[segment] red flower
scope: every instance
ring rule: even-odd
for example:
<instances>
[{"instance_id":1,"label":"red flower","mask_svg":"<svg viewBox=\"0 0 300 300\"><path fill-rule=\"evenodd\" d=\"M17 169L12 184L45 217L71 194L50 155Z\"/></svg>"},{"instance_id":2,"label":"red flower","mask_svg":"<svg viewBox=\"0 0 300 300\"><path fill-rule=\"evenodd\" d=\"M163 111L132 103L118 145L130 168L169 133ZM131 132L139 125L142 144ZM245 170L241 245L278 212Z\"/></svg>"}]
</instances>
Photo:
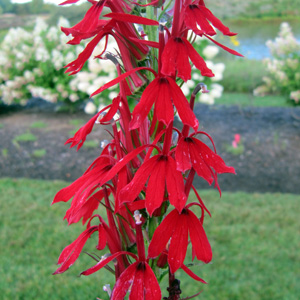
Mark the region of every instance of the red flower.
<instances>
[{"instance_id":1,"label":"red flower","mask_svg":"<svg viewBox=\"0 0 300 300\"><path fill-rule=\"evenodd\" d=\"M200 260L206 263L210 262L212 258L212 254L211 247L207 238L204 230L200 221L192 211L188 209L189 205L180 213L176 210L171 211L164 219L155 231L148 249L148 258L154 258L164 251L169 240L171 239L168 254L168 262L170 267L171 273L175 273L183 264L186 254L188 243L188 234L190 235L190 239L193 247L194 252L198 260Z\"/></svg>"},{"instance_id":2,"label":"red flower","mask_svg":"<svg viewBox=\"0 0 300 300\"><path fill-rule=\"evenodd\" d=\"M184 11L184 20L185 24L188 28L192 30L198 35L202 36L204 33L212 36L216 34L215 29L214 31L213 27L208 23L211 22L213 26L220 30L224 35L232 36L237 34L231 32L228 27L224 26L222 22L212 14L212 13L205 5L203 1L197 0L190 4L191 1L185 6ZM200 31L199 26L201 29Z\"/></svg>"},{"instance_id":3,"label":"red flower","mask_svg":"<svg viewBox=\"0 0 300 300\"><path fill-rule=\"evenodd\" d=\"M121 275L117 281L114 288L112 293L111 300L115 300L124 299L125 295L132 284L131 291L129 296L129 300L161 300L161 294L160 287L158 283L154 273L151 268L147 262L140 261L136 261L125 270Z\"/></svg>"},{"instance_id":4,"label":"red flower","mask_svg":"<svg viewBox=\"0 0 300 300\"><path fill-rule=\"evenodd\" d=\"M153 104L155 104L154 111L156 116L158 120L163 122L165 125L169 125L174 118L174 111L172 103L174 104L183 123L188 125L196 131L199 123L190 107L188 102L181 90L176 83L172 78L168 77L157 76L147 87L144 91L141 98L140 102L136 106L133 111L133 118L130 123L130 128L135 129L141 126L142 123L146 118Z\"/></svg>"},{"instance_id":5,"label":"red flower","mask_svg":"<svg viewBox=\"0 0 300 300\"><path fill-rule=\"evenodd\" d=\"M167 187L170 203L176 207L180 212L185 205L187 199L184 190L184 184L182 176L180 172L176 170L176 164L174 159L169 155L158 154L149 159L140 166L131 182L121 190L119 197L121 203L128 202L133 202L138 196L143 189L149 176L149 179L146 191L146 209L151 216L155 209L161 206L164 199L165 190L165 186Z\"/></svg>"},{"instance_id":6,"label":"red flower","mask_svg":"<svg viewBox=\"0 0 300 300\"><path fill-rule=\"evenodd\" d=\"M191 66L189 62L189 58L190 58L195 67L200 70L201 74L208 77L213 77L214 75L210 69L207 66L204 60L197 52L185 37L171 37L168 41L164 49L162 56L162 68L161 72L166 75L175 76L177 70L177 76L181 78L185 81L191 79Z\"/></svg>"},{"instance_id":7,"label":"red flower","mask_svg":"<svg viewBox=\"0 0 300 300\"><path fill-rule=\"evenodd\" d=\"M228 167L225 163L223 159L213 151L205 144L199 140L193 137L196 133L203 133L199 132L192 134L188 137L183 136L179 141L176 148L175 153L175 157L178 171L185 172L193 167L199 176L203 177L210 185L215 180L216 185L218 186L217 181L217 177L213 170L218 174L225 173L231 173L235 174L235 171L233 167Z\"/></svg>"}]
</instances>

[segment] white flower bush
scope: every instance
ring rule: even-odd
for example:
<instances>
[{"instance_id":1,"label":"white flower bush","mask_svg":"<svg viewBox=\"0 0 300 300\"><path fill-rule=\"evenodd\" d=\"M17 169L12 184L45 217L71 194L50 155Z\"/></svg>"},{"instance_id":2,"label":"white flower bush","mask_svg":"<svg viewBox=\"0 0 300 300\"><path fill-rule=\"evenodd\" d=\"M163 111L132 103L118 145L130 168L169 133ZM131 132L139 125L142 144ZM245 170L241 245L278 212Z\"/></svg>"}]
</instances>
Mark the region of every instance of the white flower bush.
<instances>
[{"instance_id":1,"label":"white flower bush","mask_svg":"<svg viewBox=\"0 0 300 300\"><path fill-rule=\"evenodd\" d=\"M90 97L98 88L116 77L116 66L109 60L93 58L103 51L104 41L97 46L90 58L79 73L69 76L65 73L64 66L73 61L84 50L84 45L67 45L69 38L61 31L59 27L71 27L66 19L60 18L58 26L49 27L42 18L38 18L32 33L21 28L13 28L9 30L0 47L0 97L4 103L25 105L30 97L37 97L53 103L64 103L68 105L79 104ZM222 80L225 67L224 63L214 63L213 60L220 50L215 46L209 45L205 39L197 38L196 45L198 51L207 61L208 66L214 72L215 78L202 77L198 70L193 68L192 79L182 86L184 93L188 98L199 82L204 82L210 90L210 94L197 94L198 101L208 104L214 104L215 98L221 97L224 88L216 82ZM88 113L95 113L99 108L117 95L116 88L112 87L88 101L84 110ZM118 55L116 42L109 38L106 52Z\"/></svg>"},{"instance_id":2,"label":"white flower bush","mask_svg":"<svg viewBox=\"0 0 300 300\"><path fill-rule=\"evenodd\" d=\"M32 32L29 32L21 28L13 28L9 30L1 45L0 56L0 97L5 104L20 104L25 105L30 97L38 97L53 103L62 102L66 103L70 105L81 102L86 99L97 89L102 85L115 77L115 66L109 61L94 59L92 57L79 73L73 76L68 76L65 72L64 66L73 61L84 48L82 45L72 46L67 44L69 39L65 34L61 32L60 27L69 27L70 25L66 19L60 18L58 26L50 27L39 17ZM102 98L99 97L94 100L99 106L99 102L104 100L109 91L103 94ZM96 55L101 52L103 45L99 45ZM114 47L114 45L109 45L109 47ZM91 111L91 107L86 111Z\"/></svg>"},{"instance_id":3,"label":"white flower bush","mask_svg":"<svg viewBox=\"0 0 300 300\"><path fill-rule=\"evenodd\" d=\"M279 34L274 41L269 40L266 43L273 57L265 59L264 62L268 72L268 76L263 77L264 85L260 86L254 90L254 95L263 95L271 93L280 93L288 96L296 104L300 104L300 43L294 36L288 23L285 22L281 24Z\"/></svg>"}]
</instances>

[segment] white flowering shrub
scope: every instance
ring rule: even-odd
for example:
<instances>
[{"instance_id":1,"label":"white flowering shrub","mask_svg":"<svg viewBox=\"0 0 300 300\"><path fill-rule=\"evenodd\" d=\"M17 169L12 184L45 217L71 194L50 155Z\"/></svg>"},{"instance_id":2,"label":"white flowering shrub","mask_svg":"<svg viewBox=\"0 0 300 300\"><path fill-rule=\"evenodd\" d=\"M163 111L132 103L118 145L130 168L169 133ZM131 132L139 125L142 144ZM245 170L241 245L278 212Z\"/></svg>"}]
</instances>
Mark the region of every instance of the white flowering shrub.
<instances>
[{"instance_id":1,"label":"white flowering shrub","mask_svg":"<svg viewBox=\"0 0 300 300\"><path fill-rule=\"evenodd\" d=\"M254 95L263 95L271 93L280 93L283 95L287 95L296 104L300 104L300 42L296 40L288 23L285 22L281 24L279 34L274 41L268 40L266 43L273 57L265 59L264 62L268 72L267 76L263 77L264 85L260 86L254 90Z\"/></svg>"},{"instance_id":2,"label":"white flowering shrub","mask_svg":"<svg viewBox=\"0 0 300 300\"><path fill-rule=\"evenodd\" d=\"M73 61L84 48L82 45L72 46L66 44L69 39L60 29L60 26L69 27L67 19L60 19L58 26L53 27L49 27L42 19L38 18L32 33L20 28L13 28L9 30L1 45L0 52L0 97L5 104L18 104L25 105L29 98L34 97L39 97L52 103L63 102L67 104L78 104L89 97L92 92L93 92L106 82L109 81L115 77L115 67L110 61L98 60L91 58L78 74L69 77L65 72L64 66ZM94 100L98 105L103 99L99 98ZM109 91L102 95L103 98Z\"/></svg>"},{"instance_id":3,"label":"white flowering shrub","mask_svg":"<svg viewBox=\"0 0 300 300\"><path fill-rule=\"evenodd\" d=\"M195 48L205 60L208 67L212 70L215 75L214 77L203 77L200 73L196 68L192 68L192 79L185 83L183 83L182 90L186 96L190 96L193 91L195 87L198 83L202 82L206 84L209 91L209 93L197 93L197 100L200 102L211 105L215 103L215 99L221 97L223 92L223 86L217 83L223 79L223 75L225 68L225 63L214 63L213 60L219 53L219 49L217 46L211 45L203 38L197 37L195 44Z\"/></svg>"}]
</instances>

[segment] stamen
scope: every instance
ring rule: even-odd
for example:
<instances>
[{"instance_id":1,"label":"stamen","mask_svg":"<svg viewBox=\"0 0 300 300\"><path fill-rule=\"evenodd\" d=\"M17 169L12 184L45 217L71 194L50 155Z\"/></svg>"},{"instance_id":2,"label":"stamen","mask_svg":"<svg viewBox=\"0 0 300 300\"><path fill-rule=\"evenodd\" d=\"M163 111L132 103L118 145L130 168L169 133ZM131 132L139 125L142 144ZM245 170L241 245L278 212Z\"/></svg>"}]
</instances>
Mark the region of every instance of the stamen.
<instances>
[{"instance_id":1,"label":"stamen","mask_svg":"<svg viewBox=\"0 0 300 300\"><path fill-rule=\"evenodd\" d=\"M142 224L141 216L142 218L142 216L138 210L137 209L134 213L135 223L138 225Z\"/></svg>"}]
</instances>

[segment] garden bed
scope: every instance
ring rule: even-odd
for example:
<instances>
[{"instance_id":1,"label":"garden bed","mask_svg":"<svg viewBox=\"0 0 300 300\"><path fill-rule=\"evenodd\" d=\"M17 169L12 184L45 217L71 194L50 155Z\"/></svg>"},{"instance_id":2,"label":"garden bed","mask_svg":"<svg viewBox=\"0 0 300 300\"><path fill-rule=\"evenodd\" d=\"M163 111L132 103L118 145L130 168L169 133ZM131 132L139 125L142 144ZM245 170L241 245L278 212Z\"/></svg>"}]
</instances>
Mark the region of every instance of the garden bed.
<instances>
[{"instance_id":1,"label":"garden bed","mask_svg":"<svg viewBox=\"0 0 300 300\"><path fill-rule=\"evenodd\" d=\"M196 108L196 114L200 121L199 129L208 132L214 139L218 152L224 159L227 164L235 167L238 175L224 174L219 176L219 180L222 190L235 191L239 190L251 192L284 192L300 194L300 187L298 183L300 175L300 108L265 107L261 108L240 108L236 106L208 106L200 104ZM100 127L96 127L88 137L85 145L77 153L75 148L69 149L63 143L83 124L91 117L83 113L68 114L43 111L31 107L25 110L18 110L0 116L0 128L1 148L0 159L1 177L21 177L47 179L59 179L71 181L79 177L101 152L100 141L104 139L110 139L109 134ZM231 144L235 134L241 134L241 147L233 148ZM200 179L195 184L200 188L208 188L207 183Z\"/></svg>"}]
</instances>

